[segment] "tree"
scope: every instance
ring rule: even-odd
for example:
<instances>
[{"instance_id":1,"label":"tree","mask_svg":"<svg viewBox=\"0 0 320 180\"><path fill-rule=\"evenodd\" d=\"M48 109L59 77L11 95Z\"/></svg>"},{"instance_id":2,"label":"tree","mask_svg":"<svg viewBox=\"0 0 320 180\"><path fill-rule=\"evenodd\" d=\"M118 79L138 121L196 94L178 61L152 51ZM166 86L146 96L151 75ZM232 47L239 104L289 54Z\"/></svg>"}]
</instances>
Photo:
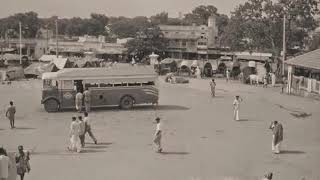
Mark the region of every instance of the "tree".
<instances>
[{"instance_id":1,"label":"tree","mask_svg":"<svg viewBox=\"0 0 320 180\"><path fill-rule=\"evenodd\" d=\"M140 60L145 57L149 55L153 52L158 53L162 53L165 49L167 44L167 40L165 39L164 38L162 33L159 27L155 26L152 26L139 31L134 39L129 41L126 45L129 54L135 54L138 58Z\"/></svg>"},{"instance_id":2,"label":"tree","mask_svg":"<svg viewBox=\"0 0 320 180\"><path fill-rule=\"evenodd\" d=\"M155 25L165 24L169 23L168 22L169 17L168 19L168 13L166 12L162 12L160 13L150 17L151 23Z\"/></svg>"},{"instance_id":3,"label":"tree","mask_svg":"<svg viewBox=\"0 0 320 180\"><path fill-rule=\"evenodd\" d=\"M317 0L279 0L275 2L271 0L249 0L246 2L238 6L232 14L232 16L228 25L228 34L226 39L231 47L236 50L240 50L244 49L249 50L254 50L271 51L275 55L279 55L282 48L282 36L283 26L282 26L284 14L286 14L287 20L286 26L287 34L287 40L286 42L288 49L297 46L304 47L305 39L310 31L315 28L314 15L318 13L317 4Z\"/></svg>"},{"instance_id":4,"label":"tree","mask_svg":"<svg viewBox=\"0 0 320 180\"><path fill-rule=\"evenodd\" d=\"M195 23L198 25L203 25L207 24L207 22L208 18L212 15L217 15L217 8L215 6L211 5L206 6L202 5L199 6L193 9L191 13L186 14L184 20L188 23L190 24Z\"/></svg>"},{"instance_id":5,"label":"tree","mask_svg":"<svg viewBox=\"0 0 320 180\"><path fill-rule=\"evenodd\" d=\"M10 37L13 38L17 38L19 35L19 23L20 21L22 25L21 30L22 28L22 34L24 38L32 38L36 37L37 32L40 26L40 21L38 17L37 13L31 11L31 12L22 13L18 13L8 17L0 20L0 36L2 37L6 37L11 30Z\"/></svg>"},{"instance_id":6,"label":"tree","mask_svg":"<svg viewBox=\"0 0 320 180\"><path fill-rule=\"evenodd\" d=\"M137 32L141 31L151 26L151 23L149 22L147 17L141 16L136 17L131 19L131 18L120 17L115 20L114 18L110 25L111 32L116 35L120 38L126 38L130 37L134 38L135 37Z\"/></svg>"}]
</instances>

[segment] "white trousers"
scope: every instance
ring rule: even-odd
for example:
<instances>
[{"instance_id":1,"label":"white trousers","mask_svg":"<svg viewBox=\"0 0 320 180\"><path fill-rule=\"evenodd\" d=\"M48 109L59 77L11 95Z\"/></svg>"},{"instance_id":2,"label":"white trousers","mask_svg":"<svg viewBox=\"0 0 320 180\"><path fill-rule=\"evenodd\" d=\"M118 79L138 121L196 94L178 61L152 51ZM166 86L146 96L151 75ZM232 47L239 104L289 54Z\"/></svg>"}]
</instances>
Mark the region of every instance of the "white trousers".
<instances>
[{"instance_id":1,"label":"white trousers","mask_svg":"<svg viewBox=\"0 0 320 180\"><path fill-rule=\"evenodd\" d=\"M239 118L239 109L234 109L234 120L237 120L238 122Z\"/></svg>"},{"instance_id":2,"label":"white trousers","mask_svg":"<svg viewBox=\"0 0 320 180\"><path fill-rule=\"evenodd\" d=\"M81 152L81 142L79 136L75 135L72 135L70 139L70 143L69 150L79 152Z\"/></svg>"},{"instance_id":3,"label":"white trousers","mask_svg":"<svg viewBox=\"0 0 320 180\"><path fill-rule=\"evenodd\" d=\"M282 142L280 142L276 144L274 144L274 138L275 138L273 134L272 145L272 151L275 153L280 153L281 143Z\"/></svg>"}]
</instances>

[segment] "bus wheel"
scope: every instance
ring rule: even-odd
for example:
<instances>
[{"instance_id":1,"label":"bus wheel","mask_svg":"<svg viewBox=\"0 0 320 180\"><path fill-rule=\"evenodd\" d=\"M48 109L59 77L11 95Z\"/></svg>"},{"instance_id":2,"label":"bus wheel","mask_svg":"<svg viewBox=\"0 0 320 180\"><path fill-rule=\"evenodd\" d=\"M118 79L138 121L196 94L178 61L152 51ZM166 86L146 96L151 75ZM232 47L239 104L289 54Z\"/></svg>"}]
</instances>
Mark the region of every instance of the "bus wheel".
<instances>
[{"instance_id":1,"label":"bus wheel","mask_svg":"<svg viewBox=\"0 0 320 180\"><path fill-rule=\"evenodd\" d=\"M59 106L58 102L54 99L50 99L46 101L45 100L44 107L47 112L57 112L59 110Z\"/></svg>"},{"instance_id":2,"label":"bus wheel","mask_svg":"<svg viewBox=\"0 0 320 180\"><path fill-rule=\"evenodd\" d=\"M120 108L123 109L131 109L133 107L134 101L132 97L128 96L125 96L121 98L120 104Z\"/></svg>"}]
</instances>

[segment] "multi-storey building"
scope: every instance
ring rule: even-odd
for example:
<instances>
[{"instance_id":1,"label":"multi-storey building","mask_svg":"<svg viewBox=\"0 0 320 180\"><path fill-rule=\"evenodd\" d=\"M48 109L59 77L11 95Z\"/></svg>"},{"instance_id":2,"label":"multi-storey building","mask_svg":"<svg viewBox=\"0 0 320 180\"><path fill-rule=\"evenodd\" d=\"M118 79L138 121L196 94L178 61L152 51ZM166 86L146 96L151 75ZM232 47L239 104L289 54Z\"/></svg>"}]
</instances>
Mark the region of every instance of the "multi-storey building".
<instances>
[{"instance_id":1,"label":"multi-storey building","mask_svg":"<svg viewBox=\"0 0 320 180\"><path fill-rule=\"evenodd\" d=\"M195 26L195 24L191 26L187 26L159 25L160 30L161 30L165 37L168 41L168 47L166 51L166 55L171 58L188 59L214 59L220 56L219 55L217 50L218 48L218 29L216 25L216 17L211 15L208 19L208 25Z\"/></svg>"}]
</instances>

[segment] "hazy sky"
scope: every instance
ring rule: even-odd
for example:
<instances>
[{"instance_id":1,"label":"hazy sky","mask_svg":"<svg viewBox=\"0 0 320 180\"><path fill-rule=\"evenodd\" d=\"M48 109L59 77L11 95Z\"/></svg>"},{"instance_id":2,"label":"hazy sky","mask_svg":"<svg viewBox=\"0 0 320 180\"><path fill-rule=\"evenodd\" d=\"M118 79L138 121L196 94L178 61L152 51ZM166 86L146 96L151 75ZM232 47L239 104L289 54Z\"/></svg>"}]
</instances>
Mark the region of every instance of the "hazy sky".
<instances>
[{"instance_id":1,"label":"hazy sky","mask_svg":"<svg viewBox=\"0 0 320 180\"><path fill-rule=\"evenodd\" d=\"M219 13L223 13L229 15L232 10L239 4L246 0L0 0L0 18L9 16L19 12L36 11L39 15L39 17L50 17L54 15L61 17L88 17L91 12L106 14L108 16L125 16L129 17L140 16L149 16L164 11L168 12L170 17L178 17L178 12L186 13L191 11L195 7L199 5L213 5L217 7Z\"/></svg>"}]
</instances>

